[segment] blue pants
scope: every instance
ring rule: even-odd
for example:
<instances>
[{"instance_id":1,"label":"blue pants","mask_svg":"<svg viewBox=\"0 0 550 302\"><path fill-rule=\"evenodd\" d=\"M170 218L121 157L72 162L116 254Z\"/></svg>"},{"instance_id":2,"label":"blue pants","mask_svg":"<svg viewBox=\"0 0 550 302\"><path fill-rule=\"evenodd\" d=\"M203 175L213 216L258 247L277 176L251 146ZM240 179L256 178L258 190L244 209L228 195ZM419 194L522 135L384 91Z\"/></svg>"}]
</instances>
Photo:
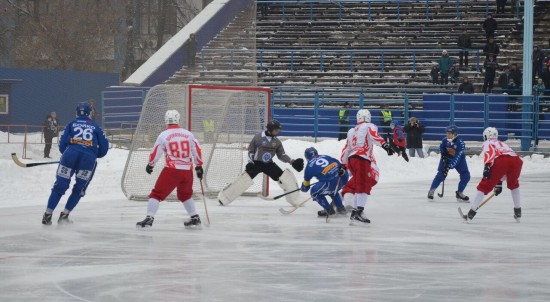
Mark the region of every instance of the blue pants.
<instances>
[{"instance_id":1,"label":"blue pants","mask_svg":"<svg viewBox=\"0 0 550 302\"><path fill-rule=\"evenodd\" d=\"M75 181L71 194L69 197L65 208L69 211L72 211L84 195L87 188L94 174L97 165L95 156L91 154L70 148L68 148L63 154L59 165L57 171L56 181L52 189L52 191L48 201L47 211L52 212L57 206L61 198L65 193L69 187L72 176L76 174Z\"/></svg>"},{"instance_id":2,"label":"blue pants","mask_svg":"<svg viewBox=\"0 0 550 302\"><path fill-rule=\"evenodd\" d=\"M312 186L310 194L315 201L325 209L330 210L330 205L327 200L326 196L331 196L332 200L338 209L339 208L343 207L342 199L339 193L338 193L342 188L348 181L349 176L347 171L340 179L339 184L338 181L339 177L335 177L330 180L326 181L320 181ZM336 187L338 184L338 188Z\"/></svg>"},{"instance_id":3,"label":"blue pants","mask_svg":"<svg viewBox=\"0 0 550 302\"><path fill-rule=\"evenodd\" d=\"M460 181L458 185L458 191L463 193L470 179L470 172L469 172L466 160L464 159L455 166L455 170L459 173L460 177ZM443 180L443 171L445 166L442 160L440 160L437 173L432 183L430 190L435 190L440 184Z\"/></svg>"}]
</instances>

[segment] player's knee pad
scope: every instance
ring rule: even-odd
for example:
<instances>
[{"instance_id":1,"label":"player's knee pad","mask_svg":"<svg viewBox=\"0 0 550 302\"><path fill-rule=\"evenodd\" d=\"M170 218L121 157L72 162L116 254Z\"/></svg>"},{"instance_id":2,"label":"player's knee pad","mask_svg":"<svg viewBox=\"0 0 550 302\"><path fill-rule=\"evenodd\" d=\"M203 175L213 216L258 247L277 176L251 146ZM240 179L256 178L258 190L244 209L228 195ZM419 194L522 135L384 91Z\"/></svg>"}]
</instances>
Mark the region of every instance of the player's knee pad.
<instances>
[{"instance_id":1,"label":"player's knee pad","mask_svg":"<svg viewBox=\"0 0 550 302\"><path fill-rule=\"evenodd\" d=\"M280 177L278 182L280 186L284 191L286 193L292 191L298 190L298 186L296 178L294 174L288 169L286 169ZM288 202L292 205L297 207L300 203L299 199L300 193L297 191L293 193L285 196L287 201Z\"/></svg>"},{"instance_id":2,"label":"player's knee pad","mask_svg":"<svg viewBox=\"0 0 550 302\"><path fill-rule=\"evenodd\" d=\"M248 173L243 172L234 182L230 184L222 190L220 192L218 195L218 199L221 205L227 206L243 193L251 186L255 183L253 181L250 177Z\"/></svg>"}]
</instances>

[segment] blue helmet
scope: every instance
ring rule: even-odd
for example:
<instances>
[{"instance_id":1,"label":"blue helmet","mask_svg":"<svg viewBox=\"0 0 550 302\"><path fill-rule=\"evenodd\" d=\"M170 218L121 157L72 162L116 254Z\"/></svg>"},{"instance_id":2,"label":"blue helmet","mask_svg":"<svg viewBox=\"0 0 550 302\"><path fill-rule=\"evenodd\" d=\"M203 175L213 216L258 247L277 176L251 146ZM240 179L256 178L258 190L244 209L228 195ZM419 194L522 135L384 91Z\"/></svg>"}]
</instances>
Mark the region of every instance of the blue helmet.
<instances>
[{"instance_id":1,"label":"blue helmet","mask_svg":"<svg viewBox=\"0 0 550 302\"><path fill-rule=\"evenodd\" d=\"M397 120L392 120L390 123L391 126L393 124L394 126L399 127L401 126L399 121Z\"/></svg>"},{"instance_id":2,"label":"blue helmet","mask_svg":"<svg viewBox=\"0 0 550 302\"><path fill-rule=\"evenodd\" d=\"M86 102L82 102L78 104L76 108L76 112L77 116L81 117L84 116L89 116L91 112L91 106Z\"/></svg>"},{"instance_id":3,"label":"blue helmet","mask_svg":"<svg viewBox=\"0 0 550 302\"><path fill-rule=\"evenodd\" d=\"M307 161L308 161L317 156L318 156L318 152L314 147L310 147L306 149L304 155Z\"/></svg>"},{"instance_id":4,"label":"blue helmet","mask_svg":"<svg viewBox=\"0 0 550 302\"><path fill-rule=\"evenodd\" d=\"M449 132L456 136L458 135L458 128L454 125L448 125L450 126L446 127L446 131L447 133Z\"/></svg>"}]
</instances>

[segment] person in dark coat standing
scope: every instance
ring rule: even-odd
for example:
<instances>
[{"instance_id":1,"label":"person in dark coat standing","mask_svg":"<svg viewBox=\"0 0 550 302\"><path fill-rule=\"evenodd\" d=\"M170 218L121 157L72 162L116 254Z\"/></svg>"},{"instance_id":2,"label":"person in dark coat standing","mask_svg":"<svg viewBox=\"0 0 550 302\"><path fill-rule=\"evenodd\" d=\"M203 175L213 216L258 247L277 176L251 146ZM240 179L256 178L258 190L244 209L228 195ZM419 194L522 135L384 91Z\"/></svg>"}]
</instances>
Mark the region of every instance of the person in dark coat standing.
<instances>
[{"instance_id":1,"label":"person in dark coat standing","mask_svg":"<svg viewBox=\"0 0 550 302\"><path fill-rule=\"evenodd\" d=\"M464 29L463 33L459 36L457 44L458 48L462 49L459 53L459 66L462 67L464 62L464 67L468 67L468 56L469 54L468 49L470 49L472 45L472 42L470 36L467 31L467 29Z\"/></svg>"},{"instance_id":2,"label":"person in dark coat standing","mask_svg":"<svg viewBox=\"0 0 550 302\"><path fill-rule=\"evenodd\" d=\"M493 88L494 82L494 80L496 76L496 71L499 67L497 62L495 61L493 56L489 56L489 57L485 62L484 64L485 72L484 84L482 89L483 93L491 93Z\"/></svg>"},{"instance_id":3,"label":"person in dark coat standing","mask_svg":"<svg viewBox=\"0 0 550 302\"><path fill-rule=\"evenodd\" d=\"M496 20L494 19L492 14L488 14L488 16L486 20L484 21L482 26L486 33L486 38L493 37L494 37L495 33L495 32L498 28L498 24Z\"/></svg>"},{"instance_id":4,"label":"person in dark coat standing","mask_svg":"<svg viewBox=\"0 0 550 302\"><path fill-rule=\"evenodd\" d=\"M496 14L505 13L505 9L507 1L508 0L496 0L497 7Z\"/></svg>"},{"instance_id":5,"label":"person in dark coat standing","mask_svg":"<svg viewBox=\"0 0 550 302\"><path fill-rule=\"evenodd\" d=\"M522 71L518 69L518 68L517 64L512 64L510 69L510 73L511 77L514 81L517 86L521 86L522 80Z\"/></svg>"},{"instance_id":6,"label":"person in dark coat standing","mask_svg":"<svg viewBox=\"0 0 550 302\"><path fill-rule=\"evenodd\" d=\"M347 139L347 134L350 128L348 126L350 122L349 115L349 110L350 106L349 102L345 102L344 107L345 108L340 109L339 112L338 119L338 123L340 124L338 141L343 140Z\"/></svg>"},{"instance_id":7,"label":"person in dark coat standing","mask_svg":"<svg viewBox=\"0 0 550 302\"><path fill-rule=\"evenodd\" d=\"M196 34L192 33L189 38L187 42L186 54L187 56L188 66L191 67L195 67L195 63L197 50L197 45Z\"/></svg>"},{"instance_id":8,"label":"person in dark coat standing","mask_svg":"<svg viewBox=\"0 0 550 302\"><path fill-rule=\"evenodd\" d=\"M441 80L440 84L443 85L443 84L447 85L449 81L449 73L452 65L452 61L448 54L447 50L442 50L442 55L439 60L439 67L441 75Z\"/></svg>"},{"instance_id":9,"label":"person in dark coat standing","mask_svg":"<svg viewBox=\"0 0 550 302\"><path fill-rule=\"evenodd\" d=\"M424 158L423 147L423 138L422 138L425 128L416 117L411 117L408 124L403 127L403 131L407 134L407 147L409 150L409 157L415 157L415 150L420 158Z\"/></svg>"},{"instance_id":10,"label":"person in dark coat standing","mask_svg":"<svg viewBox=\"0 0 550 302\"><path fill-rule=\"evenodd\" d=\"M538 46L534 46L533 51L533 58L532 56L533 64L533 78L534 80L537 76L541 76L543 67L544 55L542 51L540 50Z\"/></svg>"},{"instance_id":11,"label":"person in dark coat standing","mask_svg":"<svg viewBox=\"0 0 550 302\"><path fill-rule=\"evenodd\" d=\"M507 90L508 88L509 83L512 78L508 66L506 66L504 67L504 71L499 77L498 84L503 90Z\"/></svg>"},{"instance_id":12,"label":"person in dark coat standing","mask_svg":"<svg viewBox=\"0 0 550 302\"><path fill-rule=\"evenodd\" d=\"M475 93L475 90L473 84L470 82L468 77L464 77L463 81L464 82L459 85L458 92L460 94L471 94Z\"/></svg>"},{"instance_id":13,"label":"person in dark coat standing","mask_svg":"<svg viewBox=\"0 0 550 302\"><path fill-rule=\"evenodd\" d=\"M59 121L58 121L56 116L56 112L51 112L46 118L43 124L43 130L45 143L44 152L44 158L51 158L50 155L51 148L53 140L53 138L57 136L58 134L58 129Z\"/></svg>"},{"instance_id":14,"label":"person in dark coat standing","mask_svg":"<svg viewBox=\"0 0 550 302\"><path fill-rule=\"evenodd\" d=\"M496 59L499 54L500 51L498 43L491 37L490 39L489 37L488 43L484 46L483 53L486 57L487 58L491 55Z\"/></svg>"}]
</instances>

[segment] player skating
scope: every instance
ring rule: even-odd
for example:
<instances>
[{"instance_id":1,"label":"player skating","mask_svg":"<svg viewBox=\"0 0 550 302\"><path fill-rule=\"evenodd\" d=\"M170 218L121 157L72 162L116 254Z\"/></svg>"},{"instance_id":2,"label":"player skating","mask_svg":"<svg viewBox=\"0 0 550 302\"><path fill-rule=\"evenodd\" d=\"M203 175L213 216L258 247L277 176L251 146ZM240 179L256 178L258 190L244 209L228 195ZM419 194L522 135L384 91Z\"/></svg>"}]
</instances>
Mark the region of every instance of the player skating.
<instances>
[{"instance_id":1,"label":"player skating","mask_svg":"<svg viewBox=\"0 0 550 302\"><path fill-rule=\"evenodd\" d=\"M392 129L393 134L391 142L391 146L394 151L399 155L403 157L408 163L409 159L406 153L406 142L404 133L400 124L398 120L392 120L390 124L390 128Z\"/></svg>"},{"instance_id":2,"label":"player skating","mask_svg":"<svg viewBox=\"0 0 550 302\"><path fill-rule=\"evenodd\" d=\"M59 149L62 154L57 171L56 181L52 189L48 202L47 208L42 220L42 224L47 225L52 225L52 214L59 202L61 198L69 187L72 176L75 175L75 183L64 210L60 214L58 223L70 223L69 214L76 206L84 195L96 169L96 159L104 157L108 151L109 145L108 141L99 125L92 121L89 117L91 109L88 103L78 103L76 110L77 118L66 126L64 132L59 141Z\"/></svg>"},{"instance_id":3,"label":"player skating","mask_svg":"<svg viewBox=\"0 0 550 302\"><path fill-rule=\"evenodd\" d=\"M463 193L470 179L470 175L465 156L465 143L458 135L458 128L453 125L446 127L446 137L441 141L440 148L441 157L438 168L438 171L433 181L428 194L428 199L433 199L435 191L442 181L444 181L448 174L449 170L456 169L460 176L460 180L458 185L458 189L455 193L458 202L467 202L470 198Z\"/></svg>"},{"instance_id":4,"label":"player skating","mask_svg":"<svg viewBox=\"0 0 550 302\"><path fill-rule=\"evenodd\" d=\"M483 177L477 187L477 192L471 202L471 208L468 214L462 216L466 220L472 220L476 214L479 207L484 196L493 189L496 197L502 192L502 181L506 180L507 186L511 191L512 198L514 205L514 218L519 222L521 215L521 203L519 185L519 175L520 177L523 162L517 154L505 143L498 139L498 132L496 128L490 127L484 130L483 135L484 143L482 146L482 150L484 161L484 166Z\"/></svg>"},{"instance_id":5,"label":"player skating","mask_svg":"<svg viewBox=\"0 0 550 302\"><path fill-rule=\"evenodd\" d=\"M338 160L326 155L319 155L315 148L311 147L305 150L305 157L307 161L304 174L304 180L300 189L304 192L311 190L310 194L317 203L323 207L323 210L318 211L318 217L324 217L335 214L335 210L327 200L327 196L330 196L339 214L345 215L347 213L342 201L339 191L348 181L348 173ZM310 182L313 177L318 178L318 182L311 186Z\"/></svg>"},{"instance_id":6,"label":"player skating","mask_svg":"<svg viewBox=\"0 0 550 302\"><path fill-rule=\"evenodd\" d=\"M249 145L248 151L249 161L243 173L231 184L225 188L219 193L218 198L220 204L226 206L232 202L253 184L253 180L259 173L264 173L279 183L282 189L286 192L298 190L298 186L297 181L293 173L288 169L284 171L272 160L275 155L283 162L290 163L295 170L299 172L303 170L304 166L304 160L300 158L296 159L292 159L286 154L281 141L277 138L282 128L280 123L276 120L272 120L266 125L266 130L254 136ZM294 206L298 206L301 202L297 199L299 196L299 192L286 195L286 200Z\"/></svg>"},{"instance_id":7,"label":"player skating","mask_svg":"<svg viewBox=\"0 0 550 302\"><path fill-rule=\"evenodd\" d=\"M166 165L161 172L149 196L146 218L135 225L139 228L151 227L154 221L154 217L159 207L160 202L166 199L173 190L177 189L177 199L182 202L187 212L190 216L189 220L184 222L185 227L189 228L196 227L200 227L201 223L200 217L196 212L194 199L192 199L193 189L193 162L196 166L195 171L198 178L202 179L203 172L200 145L191 132L179 126L180 118L180 114L175 110L168 110L165 114L165 122L167 125L167 129L160 133L150 154L148 164L145 169L148 174L152 174L155 163L165 154Z\"/></svg>"},{"instance_id":8,"label":"player skating","mask_svg":"<svg viewBox=\"0 0 550 302\"><path fill-rule=\"evenodd\" d=\"M370 195L372 188L375 184L372 177L374 173L378 173L378 171L374 170L372 165L375 161L373 152L375 144L379 145L390 155L394 154L389 145L379 134L377 130L377 126L371 123L371 113L367 109L358 110L357 117L357 125L348 132L345 146L342 153L341 161L350 170L352 177L344 187L343 192L354 194L354 206L350 218L351 224L356 221L364 223L370 223L370 221L364 214L364 208L366 204L368 195Z\"/></svg>"}]
</instances>

